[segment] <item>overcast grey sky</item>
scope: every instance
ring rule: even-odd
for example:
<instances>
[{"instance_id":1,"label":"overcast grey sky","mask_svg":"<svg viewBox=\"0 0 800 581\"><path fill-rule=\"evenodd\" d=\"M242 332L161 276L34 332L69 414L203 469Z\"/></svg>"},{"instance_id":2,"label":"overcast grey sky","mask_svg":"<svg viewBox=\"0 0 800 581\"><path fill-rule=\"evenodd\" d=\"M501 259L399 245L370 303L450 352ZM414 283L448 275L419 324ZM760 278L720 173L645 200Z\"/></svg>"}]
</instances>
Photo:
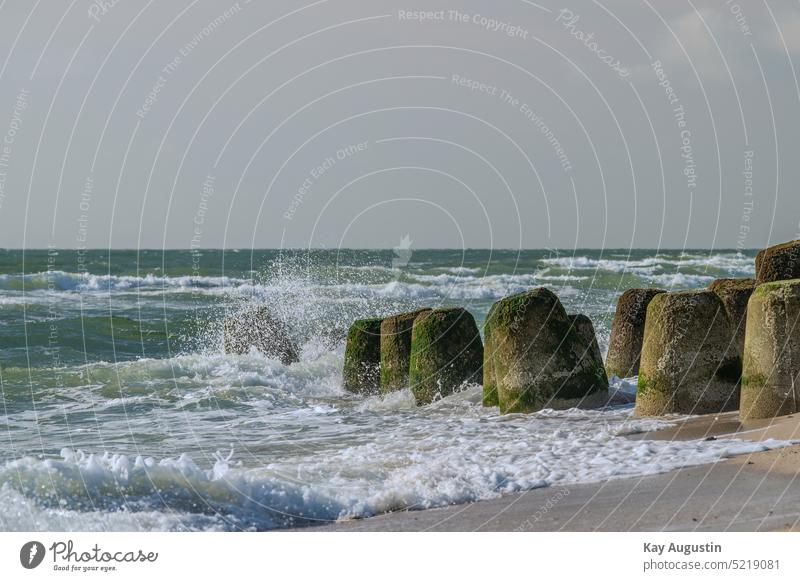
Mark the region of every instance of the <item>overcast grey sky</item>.
<instances>
[{"instance_id":1,"label":"overcast grey sky","mask_svg":"<svg viewBox=\"0 0 800 581\"><path fill-rule=\"evenodd\" d=\"M752 248L800 236L800 90L795 69L800 68L800 5L794 1L661 0L404 2L319 0L315 2L176 0L4 0L0 8L0 247L393 247L406 235L416 247L677 247Z\"/></svg>"}]
</instances>

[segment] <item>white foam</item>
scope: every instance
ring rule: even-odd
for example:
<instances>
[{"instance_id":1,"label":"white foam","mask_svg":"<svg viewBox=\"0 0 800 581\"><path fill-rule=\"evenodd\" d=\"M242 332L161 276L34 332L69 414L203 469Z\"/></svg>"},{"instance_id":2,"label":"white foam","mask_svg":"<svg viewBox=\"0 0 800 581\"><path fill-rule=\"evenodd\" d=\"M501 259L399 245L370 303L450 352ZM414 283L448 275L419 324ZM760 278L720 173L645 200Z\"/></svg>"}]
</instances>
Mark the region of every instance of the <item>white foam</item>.
<instances>
[{"instance_id":1,"label":"white foam","mask_svg":"<svg viewBox=\"0 0 800 581\"><path fill-rule=\"evenodd\" d=\"M472 281L466 281L460 284L449 284L427 285L397 281L376 285L366 285L356 284L346 285L345 293L361 296L370 296L378 298L384 298L414 300L440 299L447 298L455 300L483 300L496 299L530 289L530 285L522 281L505 282L491 279L487 280L477 279Z\"/></svg>"},{"instance_id":2,"label":"white foam","mask_svg":"<svg viewBox=\"0 0 800 581\"><path fill-rule=\"evenodd\" d=\"M102 362L92 363L79 368L79 383L87 378L110 383L134 384L146 380L152 385L160 381L170 388L177 380L188 386L203 387L212 390L226 390L232 387L263 387L275 390L276 395L294 394L304 397L342 395L340 378L342 365L342 351L315 351L311 348L304 352L304 359L298 363L286 366L277 360L268 358L254 350L246 355L223 354L216 352L184 354L167 359L141 359L116 363ZM192 391L189 397L194 397L198 392Z\"/></svg>"},{"instance_id":3,"label":"white foam","mask_svg":"<svg viewBox=\"0 0 800 581\"><path fill-rule=\"evenodd\" d=\"M24 282L26 290L94 291L123 290L147 287L164 287L184 289L190 288L236 287L246 283L246 280L230 277L184 276L171 277L167 276L160 276L150 273L143 276L131 276L101 275L85 273L77 273L56 270L52 271L20 275L0 274L0 290L20 290Z\"/></svg>"},{"instance_id":4,"label":"white foam","mask_svg":"<svg viewBox=\"0 0 800 581\"><path fill-rule=\"evenodd\" d=\"M0 531L63 531L68 532L105 531L109 532L142 531L222 531L227 529L224 522L214 516L183 514L158 510L122 510L110 511L88 510L74 510L51 507L45 508L35 500L21 494L6 483L0 489L0 506L3 512L0 516Z\"/></svg>"},{"instance_id":5,"label":"white foam","mask_svg":"<svg viewBox=\"0 0 800 581\"><path fill-rule=\"evenodd\" d=\"M369 437L350 436L336 445L298 441L296 451L271 457L267 451L255 464L250 450L221 454L201 464L188 455L160 459L107 453L94 455L65 449L60 459L25 458L9 462L0 471L0 519L4 528L16 530L57 528L70 516L77 515L76 526L83 530L104 529L267 529L318 521L369 516L403 508L426 508L495 497L504 493L548 486L648 475L788 445L782 441L748 442L733 440L656 441L625 438L630 434L668 427L671 422L631 418L631 409L543 411L537 414L499 416L496 410L481 407L479 387L474 387L423 409L410 408L407 394L371 399L358 404L358 416L347 416L369 431ZM336 414L330 404L306 413Z\"/></svg>"},{"instance_id":6,"label":"white foam","mask_svg":"<svg viewBox=\"0 0 800 581\"><path fill-rule=\"evenodd\" d=\"M463 275L474 274L481 272L481 268L456 267L444 269L448 272L455 274Z\"/></svg>"},{"instance_id":7,"label":"white foam","mask_svg":"<svg viewBox=\"0 0 800 581\"><path fill-rule=\"evenodd\" d=\"M635 397L637 392L638 376L627 378L620 378L614 374L609 380L610 388L615 389L621 392Z\"/></svg>"},{"instance_id":8,"label":"white foam","mask_svg":"<svg viewBox=\"0 0 800 581\"><path fill-rule=\"evenodd\" d=\"M706 285L715 280L714 276L677 273L671 273L673 274L651 275L644 277L653 283L670 288L680 287L693 288Z\"/></svg>"},{"instance_id":9,"label":"white foam","mask_svg":"<svg viewBox=\"0 0 800 581\"><path fill-rule=\"evenodd\" d=\"M681 257L667 257L663 256L638 259L600 259L583 256L570 256L540 259L542 263L572 270L603 270L616 273L629 272L636 274L652 274L659 270L669 266L675 267L710 268L725 270L731 273L744 276L755 273L754 258L734 253L732 254L695 255L685 255Z\"/></svg>"},{"instance_id":10,"label":"white foam","mask_svg":"<svg viewBox=\"0 0 800 581\"><path fill-rule=\"evenodd\" d=\"M357 410L360 412L379 411L383 412L387 411L414 410L417 406L413 393L408 389L404 389L385 395L368 396L363 402L358 405Z\"/></svg>"}]
</instances>

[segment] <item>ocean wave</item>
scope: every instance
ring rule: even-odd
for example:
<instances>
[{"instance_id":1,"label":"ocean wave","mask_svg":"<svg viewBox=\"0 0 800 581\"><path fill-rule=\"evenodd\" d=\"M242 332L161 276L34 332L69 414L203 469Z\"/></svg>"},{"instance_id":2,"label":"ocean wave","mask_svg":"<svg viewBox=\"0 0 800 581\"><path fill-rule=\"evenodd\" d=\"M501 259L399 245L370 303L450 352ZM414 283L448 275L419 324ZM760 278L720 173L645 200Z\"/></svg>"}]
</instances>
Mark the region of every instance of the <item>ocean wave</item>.
<instances>
[{"instance_id":1,"label":"ocean wave","mask_svg":"<svg viewBox=\"0 0 800 581\"><path fill-rule=\"evenodd\" d=\"M30 401L31 388L27 382L32 375L42 418L47 417L49 403L57 404L65 397L92 412L101 412L124 401L162 401L185 406L203 402L212 404L243 403L270 409L306 407L310 398L331 398L345 395L341 385L342 349L323 351L306 345L301 362L288 365L266 357L254 350L246 355L223 354L218 352L183 354L161 359L142 358L130 361L111 362L101 361L67 368L34 370L18 367L3 368L4 396L8 401Z\"/></svg>"},{"instance_id":2,"label":"ocean wave","mask_svg":"<svg viewBox=\"0 0 800 581\"><path fill-rule=\"evenodd\" d=\"M535 274L504 274L479 277L469 275L437 274L408 274L409 282L397 279L379 282L364 282L320 283L314 280L294 279L277 279L273 281L259 282L232 277L181 276L175 277L148 275L140 277L132 276L94 275L54 271L28 275L0 275L0 290L21 291L24 285L26 298L44 300L49 291L69 292L74 291L99 292L118 291L116 296L127 291L149 295L190 292L212 296L243 295L270 297L294 293L313 294L321 297L338 296L367 296L401 298L440 298L446 296L456 299L492 299L519 292L546 281L556 282L579 281L586 278L566 275L542 276ZM9 304L21 304L26 300L21 297L8 297Z\"/></svg>"},{"instance_id":3,"label":"ocean wave","mask_svg":"<svg viewBox=\"0 0 800 581\"><path fill-rule=\"evenodd\" d=\"M652 274L660 270L671 268L703 268L716 269L739 275L752 275L755 271L754 259L745 255L733 254L715 254L713 255L687 255L683 257L650 257L639 259L603 259L584 256L570 256L540 259L542 263L561 268L572 270L600 270L617 273L630 272L634 274Z\"/></svg>"},{"instance_id":4,"label":"ocean wave","mask_svg":"<svg viewBox=\"0 0 800 581\"><path fill-rule=\"evenodd\" d=\"M541 274L537 276L537 282L579 282L591 280L591 277L587 276L569 275L564 274L556 275Z\"/></svg>"},{"instance_id":5,"label":"ocean wave","mask_svg":"<svg viewBox=\"0 0 800 581\"><path fill-rule=\"evenodd\" d=\"M748 442L732 440L678 442L622 438L618 435L653 429L646 421L605 417L609 425L590 434L574 429L580 418L571 417L567 423L554 412L555 423L542 416L531 421L556 425L551 431L523 429L497 431L497 424L507 425L510 418L488 423L468 418L450 418L445 427L416 440L397 432L376 435L372 442L323 453L245 468L231 452L213 454L212 463L205 469L187 454L163 459L106 452L94 454L64 449L59 459L24 458L8 462L0 470L0 522L5 530L47 530L58 527L68 515L76 515L81 530L206 529L270 529L371 516L395 510L429 508L497 497L502 494L542 487L653 474L789 445L781 441Z\"/></svg>"},{"instance_id":6,"label":"ocean wave","mask_svg":"<svg viewBox=\"0 0 800 581\"><path fill-rule=\"evenodd\" d=\"M504 274L497 277L487 277L459 284L425 285L395 281L381 285L348 285L350 291L355 291L359 294L370 294L381 297L400 299L440 299L445 298L453 300L494 300L529 290L535 283L527 276L521 276L515 279ZM575 289L558 288L559 294L574 292Z\"/></svg>"},{"instance_id":7,"label":"ocean wave","mask_svg":"<svg viewBox=\"0 0 800 581\"><path fill-rule=\"evenodd\" d=\"M56 270L22 275L0 274L0 290L25 291L45 290L66 291L104 291L159 287L187 289L192 288L233 287L248 283L244 279L229 277L189 276L159 276L151 273L144 276L116 275L100 275L85 273L76 273Z\"/></svg>"},{"instance_id":8,"label":"ocean wave","mask_svg":"<svg viewBox=\"0 0 800 581\"><path fill-rule=\"evenodd\" d=\"M6 483L0 487L0 528L4 531L53 531L76 532L98 531L107 532L142 531L192 531L219 532L229 529L217 517L198 514L182 514L169 511L153 510L118 510L112 511L61 509L50 506L44 506L32 498L24 496Z\"/></svg>"},{"instance_id":9,"label":"ocean wave","mask_svg":"<svg viewBox=\"0 0 800 581\"><path fill-rule=\"evenodd\" d=\"M716 277L704 275L677 273L672 274L650 275L645 278L654 284L665 287L669 289L676 288L693 288L705 286L714 281Z\"/></svg>"},{"instance_id":10,"label":"ocean wave","mask_svg":"<svg viewBox=\"0 0 800 581\"><path fill-rule=\"evenodd\" d=\"M673 267L711 265L733 275L747 275L753 272L752 260L718 256L711 259L695 259L680 261L649 258L636 261L609 260L584 257L543 259L547 267L530 272L479 275L476 268L457 267L436 273L394 272L397 276L382 280L359 280L358 276L350 280L320 280L313 277L279 278L257 280L228 276L161 276L150 273L143 276L117 275L97 275L59 271L22 275L0 274L0 290L11 294L0 298L10 306L51 303L55 300L75 301L81 298L77 294L109 293L113 291L115 299L124 299L127 292L144 298L191 293L197 297L221 298L252 297L271 300L301 295L311 301L327 301L350 297L411 300L495 300L542 285L556 285L559 293L576 294L577 290L567 285L579 286L594 279L589 270L635 274L648 283L676 287L692 287L706 285L716 277L707 272L672 272Z\"/></svg>"},{"instance_id":11,"label":"ocean wave","mask_svg":"<svg viewBox=\"0 0 800 581\"><path fill-rule=\"evenodd\" d=\"M452 267L450 268L446 268L445 271L453 274L460 275L466 275L479 273L482 269L477 267L473 268L467 267Z\"/></svg>"}]
</instances>

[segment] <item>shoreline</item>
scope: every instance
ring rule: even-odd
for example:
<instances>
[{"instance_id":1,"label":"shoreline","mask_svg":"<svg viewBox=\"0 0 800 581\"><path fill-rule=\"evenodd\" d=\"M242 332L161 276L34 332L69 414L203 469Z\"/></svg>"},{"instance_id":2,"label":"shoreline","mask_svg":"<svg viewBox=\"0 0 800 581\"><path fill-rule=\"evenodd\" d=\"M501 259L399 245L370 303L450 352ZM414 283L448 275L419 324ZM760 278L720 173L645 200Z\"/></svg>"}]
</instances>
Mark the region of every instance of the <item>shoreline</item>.
<instances>
[{"instance_id":1,"label":"shoreline","mask_svg":"<svg viewBox=\"0 0 800 581\"><path fill-rule=\"evenodd\" d=\"M733 457L710 464L690 467L650 476L616 479L593 483L546 487L486 500L440 508L404 511L290 530L309 532L505 531L510 532L561 531L800 531L800 444L800 414L766 421L740 423L737 411L682 419L675 427L627 437L656 440L714 438L733 438L757 442L769 439L792 441L795 445Z\"/></svg>"}]
</instances>

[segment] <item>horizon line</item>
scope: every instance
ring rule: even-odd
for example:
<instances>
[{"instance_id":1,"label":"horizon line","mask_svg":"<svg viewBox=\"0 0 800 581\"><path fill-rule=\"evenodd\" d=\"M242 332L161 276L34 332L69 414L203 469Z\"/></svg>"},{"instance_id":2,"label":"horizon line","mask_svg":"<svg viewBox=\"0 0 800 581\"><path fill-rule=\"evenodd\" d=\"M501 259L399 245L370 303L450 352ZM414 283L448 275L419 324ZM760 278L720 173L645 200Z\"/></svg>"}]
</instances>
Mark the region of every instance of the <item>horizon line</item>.
<instances>
[{"instance_id":1,"label":"horizon line","mask_svg":"<svg viewBox=\"0 0 800 581\"><path fill-rule=\"evenodd\" d=\"M181 251L185 252L220 251L230 252L255 251L373 251L393 250L397 247L349 247L333 248L285 247L284 248L268 247L249 248L245 247L232 247L228 248L212 247L197 248L177 247L111 247L75 248L51 246L49 247L0 247L0 252L11 251L70 251L74 252L119 251ZM550 247L506 248L474 247L463 248L451 247L427 247L409 248L414 251L492 251L513 252L536 251L629 251L642 250L665 251L695 251L740 252L759 251L770 246L746 248L720 247L715 248L704 247L597 247L586 246L573 248Z\"/></svg>"}]
</instances>

